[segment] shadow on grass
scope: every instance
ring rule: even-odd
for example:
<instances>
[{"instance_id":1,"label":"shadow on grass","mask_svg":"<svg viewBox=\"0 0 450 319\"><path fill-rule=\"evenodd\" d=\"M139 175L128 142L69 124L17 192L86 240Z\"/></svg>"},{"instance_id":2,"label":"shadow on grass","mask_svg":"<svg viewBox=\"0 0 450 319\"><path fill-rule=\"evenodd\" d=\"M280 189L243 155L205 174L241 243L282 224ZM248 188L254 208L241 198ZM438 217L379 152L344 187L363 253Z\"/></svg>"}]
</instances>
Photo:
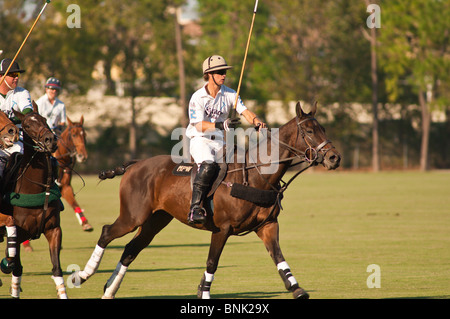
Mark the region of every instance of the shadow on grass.
<instances>
[{"instance_id":1,"label":"shadow on grass","mask_svg":"<svg viewBox=\"0 0 450 319\"><path fill-rule=\"evenodd\" d=\"M231 293L221 294L216 294L212 293L211 296L214 299L264 299L278 297L281 295L285 295L288 300L292 295L288 292L282 291L270 292L252 291L250 292ZM118 298L119 299L137 299L135 300L144 299L197 299L196 293L191 295L180 295L158 296L150 296Z\"/></svg>"}]
</instances>

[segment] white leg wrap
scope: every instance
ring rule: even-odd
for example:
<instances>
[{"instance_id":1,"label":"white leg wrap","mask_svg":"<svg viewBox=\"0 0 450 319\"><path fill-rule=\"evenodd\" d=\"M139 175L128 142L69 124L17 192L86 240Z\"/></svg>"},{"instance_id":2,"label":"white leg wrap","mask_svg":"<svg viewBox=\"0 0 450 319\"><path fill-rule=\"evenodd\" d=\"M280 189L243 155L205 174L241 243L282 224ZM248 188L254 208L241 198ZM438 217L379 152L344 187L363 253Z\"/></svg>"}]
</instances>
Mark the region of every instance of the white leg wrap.
<instances>
[{"instance_id":1,"label":"white leg wrap","mask_svg":"<svg viewBox=\"0 0 450 319\"><path fill-rule=\"evenodd\" d=\"M11 289L11 295L12 297L17 299L20 298L20 293L21 287L20 289L21 280L21 276L17 277L13 275L12 274Z\"/></svg>"},{"instance_id":2,"label":"white leg wrap","mask_svg":"<svg viewBox=\"0 0 450 319\"><path fill-rule=\"evenodd\" d=\"M98 268L104 253L105 249L100 247L97 244L89 260L85 266L84 270L79 272L79 276L85 280L86 280L96 272Z\"/></svg>"},{"instance_id":3,"label":"white leg wrap","mask_svg":"<svg viewBox=\"0 0 450 319\"><path fill-rule=\"evenodd\" d=\"M210 290L212 283L214 279L214 274L211 274L205 271L204 273L204 277L202 280L203 288L200 292L201 294L199 297L202 299L210 299Z\"/></svg>"},{"instance_id":4,"label":"white leg wrap","mask_svg":"<svg viewBox=\"0 0 450 319\"><path fill-rule=\"evenodd\" d=\"M16 248L17 240L17 235L16 226L6 226L7 234L7 257L11 257L12 258L16 256L16 252L17 252Z\"/></svg>"},{"instance_id":5,"label":"white leg wrap","mask_svg":"<svg viewBox=\"0 0 450 319\"><path fill-rule=\"evenodd\" d=\"M295 278L292 274L289 266L286 261L284 261L277 264L277 268L279 272L281 271L283 272L286 279L287 280L289 281L291 287L297 284L298 284ZM287 286L286 288L288 288Z\"/></svg>"},{"instance_id":6,"label":"white leg wrap","mask_svg":"<svg viewBox=\"0 0 450 319\"><path fill-rule=\"evenodd\" d=\"M56 287L59 300L60 299L68 299L66 292L66 287L65 289L64 281L63 277L58 277L52 276L53 281L54 280Z\"/></svg>"},{"instance_id":7,"label":"white leg wrap","mask_svg":"<svg viewBox=\"0 0 450 319\"><path fill-rule=\"evenodd\" d=\"M113 299L115 295L118 290L123 279L128 268L128 267L124 266L119 262L117 265L115 270L112 275L108 280L105 287L106 288L103 296L102 299Z\"/></svg>"}]
</instances>

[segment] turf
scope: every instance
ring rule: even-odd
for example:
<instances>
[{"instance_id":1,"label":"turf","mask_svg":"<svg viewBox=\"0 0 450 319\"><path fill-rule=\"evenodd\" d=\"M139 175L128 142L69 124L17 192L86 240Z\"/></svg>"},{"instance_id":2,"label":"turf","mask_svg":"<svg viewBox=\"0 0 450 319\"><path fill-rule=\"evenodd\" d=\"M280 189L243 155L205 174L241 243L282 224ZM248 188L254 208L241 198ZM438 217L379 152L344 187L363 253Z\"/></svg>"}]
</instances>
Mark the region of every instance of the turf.
<instances>
[{"instance_id":1,"label":"turf","mask_svg":"<svg viewBox=\"0 0 450 319\"><path fill-rule=\"evenodd\" d=\"M281 246L285 257L299 283L314 299L403 298L450 298L450 171L418 172L384 172L380 173L328 172L317 170L304 173L290 186L283 201L283 210L279 218ZM210 233L189 228L174 220L155 239L131 265L117 294L116 298L195 298L197 286L204 271L209 245ZM268 298L283 299L292 297L285 289L274 265L260 240L253 233L243 237L231 237L225 247L211 292L213 298ZM118 215L118 195L119 179L99 183L95 176L84 176L85 186L76 177L73 184L77 194L77 198L94 230L90 233L83 232L68 205L62 214L63 242L61 260L66 279L72 268L83 268L94 248L104 224L111 224ZM32 241L34 253L21 252L24 269L21 299L50 299L56 297L55 287L51 278L51 266L46 238ZM135 234L130 234L112 242L107 249L97 274L79 288L67 288L70 298L100 298L106 281L113 271L126 245ZM368 288L368 277L375 274L366 270L372 263L379 266L380 288ZM8 288L11 276L1 274L0 298L9 298Z\"/></svg>"}]
</instances>

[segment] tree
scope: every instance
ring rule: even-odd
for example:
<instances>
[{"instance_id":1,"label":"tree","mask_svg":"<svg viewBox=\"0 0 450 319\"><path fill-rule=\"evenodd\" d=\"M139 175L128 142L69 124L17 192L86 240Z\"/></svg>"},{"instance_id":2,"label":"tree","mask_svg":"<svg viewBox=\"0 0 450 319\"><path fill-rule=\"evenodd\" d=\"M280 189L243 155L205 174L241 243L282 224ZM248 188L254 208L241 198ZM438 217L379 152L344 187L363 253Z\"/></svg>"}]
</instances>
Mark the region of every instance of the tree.
<instances>
[{"instance_id":1,"label":"tree","mask_svg":"<svg viewBox=\"0 0 450 319\"><path fill-rule=\"evenodd\" d=\"M450 62L449 49L450 31L450 20L447 15L450 10L450 2L437 0L424 1L420 0L410 1L393 0L382 4L382 32L380 32L380 50L382 57L380 62L387 75L385 83L388 91L390 101L409 101L411 97L409 91L413 92L417 97L422 113L422 134L420 164L420 169L424 171L429 169L428 154L431 118L430 113L431 109L450 102L450 96L448 90Z\"/></svg>"}]
</instances>

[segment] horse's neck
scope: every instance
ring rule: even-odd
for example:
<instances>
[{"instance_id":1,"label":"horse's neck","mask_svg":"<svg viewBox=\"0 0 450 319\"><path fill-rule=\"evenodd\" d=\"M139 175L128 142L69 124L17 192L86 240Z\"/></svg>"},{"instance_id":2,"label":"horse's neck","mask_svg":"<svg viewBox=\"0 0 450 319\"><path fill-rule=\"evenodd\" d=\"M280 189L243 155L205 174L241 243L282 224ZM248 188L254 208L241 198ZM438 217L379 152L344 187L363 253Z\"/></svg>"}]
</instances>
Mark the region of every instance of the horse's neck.
<instances>
[{"instance_id":1,"label":"horse's neck","mask_svg":"<svg viewBox=\"0 0 450 319\"><path fill-rule=\"evenodd\" d=\"M43 192L42 191L46 188L42 185L46 185L48 183L50 174L49 169L49 158L47 153L36 152L30 144L24 139L24 152L22 161L18 177L16 184L16 192L22 192L30 194Z\"/></svg>"},{"instance_id":2,"label":"horse's neck","mask_svg":"<svg viewBox=\"0 0 450 319\"><path fill-rule=\"evenodd\" d=\"M267 143L267 153L270 154L270 163L262 163L258 160L257 164L267 164L259 167L259 169L251 169L249 172L249 181L258 184L259 188L270 188L270 185L275 186L279 183L293 161L288 158L292 157L292 152L287 148L283 147L275 141L274 146L278 147L278 153L274 153L272 150L272 139L275 139L289 145L293 144L296 133L292 128L293 126L293 120L278 129L276 136L271 137L271 134L268 134ZM269 174L264 174L262 168L265 168L272 172ZM251 167L253 165L246 165ZM268 168L270 164L270 170Z\"/></svg>"},{"instance_id":3,"label":"horse's neck","mask_svg":"<svg viewBox=\"0 0 450 319\"><path fill-rule=\"evenodd\" d=\"M71 154L71 149L75 147L72 142L68 137L69 132L68 127L64 131L60 136L58 140L58 148L54 155L57 159L60 164L63 164L63 166L69 165L71 161L70 152Z\"/></svg>"}]
</instances>

